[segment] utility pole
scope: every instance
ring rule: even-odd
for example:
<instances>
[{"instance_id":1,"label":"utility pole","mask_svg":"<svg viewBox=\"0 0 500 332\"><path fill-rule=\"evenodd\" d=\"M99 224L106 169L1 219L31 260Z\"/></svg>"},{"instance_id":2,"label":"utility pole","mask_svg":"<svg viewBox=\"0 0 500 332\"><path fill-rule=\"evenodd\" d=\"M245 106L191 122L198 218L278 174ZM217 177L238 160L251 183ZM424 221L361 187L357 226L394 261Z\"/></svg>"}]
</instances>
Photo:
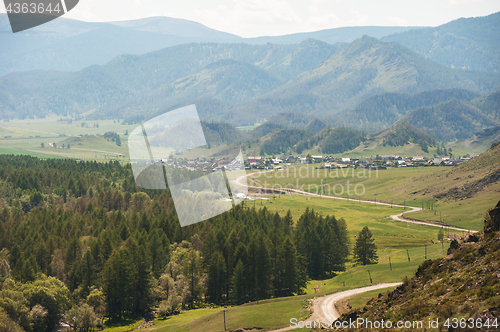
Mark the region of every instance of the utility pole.
<instances>
[{"instance_id":1,"label":"utility pole","mask_svg":"<svg viewBox=\"0 0 500 332\"><path fill-rule=\"evenodd\" d=\"M410 257L409 254L408 249L406 249L407 253L408 261L410 261Z\"/></svg>"},{"instance_id":2,"label":"utility pole","mask_svg":"<svg viewBox=\"0 0 500 332\"><path fill-rule=\"evenodd\" d=\"M371 285L373 283L372 280L370 272L370 270L365 270L367 271L369 275Z\"/></svg>"},{"instance_id":3,"label":"utility pole","mask_svg":"<svg viewBox=\"0 0 500 332\"><path fill-rule=\"evenodd\" d=\"M226 319L225 310L223 310L224 324L224 331L226 331Z\"/></svg>"},{"instance_id":4,"label":"utility pole","mask_svg":"<svg viewBox=\"0 0 500 332\"><path fill-rule=\"evenodd\" d=\"M425 258L427 261L427 245L425 245Z\"/></svg>"},{"instance_id":5,"label":"utility pole","mask_svg":"<svg viewBox=\"0 0 500 332\"><path fill-rule=\"evenodd\" d=\"M392 272L392 268L391 257L387 257L389 258L390 268L390 269Z\"/></svg>"}]
</instances>

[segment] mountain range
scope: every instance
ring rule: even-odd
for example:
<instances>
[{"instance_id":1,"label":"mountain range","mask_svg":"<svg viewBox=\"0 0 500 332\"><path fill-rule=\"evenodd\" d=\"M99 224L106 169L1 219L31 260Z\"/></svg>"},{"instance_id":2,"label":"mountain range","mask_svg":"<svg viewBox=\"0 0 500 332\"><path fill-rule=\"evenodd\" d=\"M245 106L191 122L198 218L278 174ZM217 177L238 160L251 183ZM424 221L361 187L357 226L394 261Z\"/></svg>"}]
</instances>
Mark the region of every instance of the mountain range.
<instances>
[{"instance_id":1,"label":"mountain range","mask_svg":"<svg viewBox=\"0 0 500 332\"><path fill-rule=\"evenodd\" d=\"M279 36L265 36L253 38L243 38L236 35L211 29L199 23L187 20L167 17L152 17L128 21L100 23L79 21L63 18L52 21L24 32L12 34L6 14L0 14L0 43L4 46L0 52L0 76L17 71L40 70L77 71L92 65L103 65L120 55L126 54L141 55L167 47L195 42L240 43L263 45L268 43L279 44L298 44L308 39L314 39L334 45L349 43L365 35L401 44L425 57L452 68L485 72L498 71L500 60L499 44L500 36L500 12L484 17L458 19L437 27L382 27L374 26L338 28Z\"/></svg>"},{"instance_id":2,"label":"mountain range","mask_svg":"<svg viewBox=\"0 0 500 332\"><path fill-rule=\"evenodd\" d=\"M126 54L141 55L175 45L194 43L244 43L262 45L269 43L280 44L298 44L307 39L316 39L330 44L351 42L365 34L378 38L398 32L407 31L413 27L349 27L271 37L243 38L236 35L211 29L199 23L187 20L167 17L153 17L135 20L103 23L85 22L63 18L59 18L24 32L13 34L6 14L0 14L0 44L4 46L0 51L0 76L14 72L32 70L78 71L92 65L103 65L118 56Z\"/></svg>"},{"instance_id":3,"label":"mountain range","mask_svg":"<svg viewBox=\"0 0 500 332\"><path fill-rule=\"evenodd\" d=\"M140 56L122 55L103 66L94 65L73 73L39 71L10 74L0 78L0 103L3 118L44 116L51 113L62 115L94 112L90 117L143 119L148 116L190 103L196 103L203 120L222 120L238 125L248 125L283 112L295 112L321 116L331 115L351 109L368 97L387 92L416 93L428 90L457 88L471 90L478 94L490 93L500 88L499 73L465 72L448 68L427 59L396 43L386 43L371 37L365 36L345 46L338 47L316 40L306 40L300 44L282 45L268 44L264 45L197 43L178 45Z\"/></svg>"},{"instance_id":4,"label":"mountain range","mask_svg":"<svg viewBox=\"0 0 500 332\"><path fill-rule=\"evenodd\" d=\"M396 42L422 55L426 58L430 59L451 68L457 68L470 71L498 72L500 68L500 13L495 13L485 17L469 18L462 18L437 27L431 27L415 30L410 30L382 37L382 40L387 41Z\"/></svg>"},{"instance_id":5,"label":"mountain range","mask_svg":"<svg viewBox=\"0 0 500 332\"><path fill-rule=\"evenodd\" d=\"M63 116L85 115L86 119L114 118L129 123L136 123L165 112L189 104L196 104L202 120L225 122L240 126L247 126L275 118L258 129L263 136L277 129L304 129L317 133L327 126L347 126L371 134L403 121L424 130L439 140L448 141L467 138L485 128L500 123L499 97L500 73L464 70L451 68L430 59L429 54L422 55L400 44L412 37L421 31L425 37L429 28L414 29L383 37L391 29L379 28L347 28L270 38L283 44L259 44L263 39L242 42L240 37L207 28L198 23L175 19L151 18L133 21L102 23L85 23L62 19L43 26L47 33L36 29L15 39L3 32L0 37L19 44L13 50L21 60L25 51L37 57L37 47L59 44L64 50L47 49L52 54L63 55L78 38L92 47L101 48L99 41L92 45L90 36L102 38L114 52L123 52L115 43L123 41L120 36L126 30L130 38L122 44L135 47L134 40L146 42L145 34L157 34L168 37L176 36L182 41L216 40L209 43L194 42L172 46L141 55L122 54L103 65L95 64L74 72L39 70L11 73L0 78L0 117L4 119L43 117L52 114ZM486 46L495 35L495 23L500 17L498 13L486 17L454 21L437 28L434 36L447 32L484 46L483 53L492 55L495 46ZM448 45L436 41L432 52L452 52ZM286 42L312 36L330 40L341 38L334 44L315 39L307 39L297 43ZM382 40L365 35L348 43L344 42L367 30L379 36ZM4 17L0 17L0 30L8 27ZM63 29L64 33L49 34L50 28ZM286 122L281 114L296 114ZM477 37L469 31L483 32L485 37ZM428 41L423 37L419 52ZM73 52L81 52L76 42ZM0 57L10 53L2 49ZM60 63L71 64L60 57Z\"/></svg>"}]
</instances>

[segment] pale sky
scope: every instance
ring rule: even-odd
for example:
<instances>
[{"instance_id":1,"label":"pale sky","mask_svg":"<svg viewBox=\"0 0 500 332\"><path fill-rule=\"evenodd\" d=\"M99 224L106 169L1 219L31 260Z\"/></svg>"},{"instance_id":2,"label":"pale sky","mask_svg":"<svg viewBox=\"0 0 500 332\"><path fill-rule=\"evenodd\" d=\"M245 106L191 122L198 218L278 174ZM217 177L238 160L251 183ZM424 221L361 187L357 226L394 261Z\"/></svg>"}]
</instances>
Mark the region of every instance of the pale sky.
<instances>
[{"instance_id":1,"label":"pale sky","mask_svg":"<svg viewBox=\"0 0 500 332\"><path fill-rule=\"evenodd\" d=\"M349 26L437 26L461 17L485 16L500 11L500 0L210 0L178 0L174 1L156 0L80 0L79 4L64 17L85 21L100 22L126 20L155 16L165 16L185 19L199 22L213 29L232 33L243 37L270 36ZM5 7L0 4L0 12L5 12Z\"/></svg>"}]
</instances>

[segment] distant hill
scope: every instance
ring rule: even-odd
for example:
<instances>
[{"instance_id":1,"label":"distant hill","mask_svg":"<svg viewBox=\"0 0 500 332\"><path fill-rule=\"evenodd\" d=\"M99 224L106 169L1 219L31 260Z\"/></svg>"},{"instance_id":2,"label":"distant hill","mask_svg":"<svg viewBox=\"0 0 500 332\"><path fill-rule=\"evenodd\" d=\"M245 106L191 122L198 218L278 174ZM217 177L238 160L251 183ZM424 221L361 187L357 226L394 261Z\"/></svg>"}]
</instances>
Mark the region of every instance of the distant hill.
<instances>
[{"instance_id":1,"label":"distant hill","mask_svg":"<svg viewBox=\"0 0 500 332\"><path fill-rule=\"evenodd\" d=\"M35 70L78 71L92 65L103 65L118 56L126 54L139 55L181 44L205 42L226 43L244 43L262 45L269 43L282 44L298 44L308 39L315 39L333 44L338 42L347 43L366 34L378 38L398 32L408 31L411 27L351 27L325 30L314 32L273 37L243 38L236 35L215 30L193 21L166 17L153 17L136 20L101 23L85 22L63 18L59 18L43 25L17 34L12 34L7 15L0 13L0 44L4 46L0 50L0 76L13 72Z\"/></svg>"},{"instance_id":2,"label":"distant hill","mask_svg":"<svg viewBox=\"0 0 500 332\"><path fill-rule=\"evenodd\" d=\"M494 123L498 123L498 120L493 120L491 116L470 104L464 101L456 100L452 100L439 104L415 109L410 112L400 119L406 121L422 129L435 136L438 140L445 141L451 141L459 139L465 139L482 129L487 127Z\"/></svg>"},{"instance_id":3,"label":"distant hill","mask_svg":"<svg viewBox=\"0 0 500 332\"><path fill-rule=\"evenodd\" d=\"M298 33L280 36L267 36L251 38L246 38L244 43L255 44L263 44L267 43L284 44L296 44L308 39L316 39L330 44L343 43L349 43L365 35L380 39L382 37L415 29L420 29L424 27L398 27L370 26L361 26L359 27L344 27L310 32Z\"/></svg>"},{"instance_id":4,"label":"distant hill","mask_svg":"<svg viewBox=\"0 0 500 332\"><path fill-rule=\"evenodd\" d=\"M435 89L462 89L452 91L424 93L415 97L389 96L389 101L400 108L386 118L377 116L377 121L370 121L369 106L365 114L369 129L375 131L392 125L395 119L407 113L410 107L420 107L455 98L467 100L500 88L500 74L471 73L450 69L426 59L396 43L385 43L371 37L365 36L340 49L324 42L313 40L291 45L205 44L194 43L174 46L140 56L122 55L102 67L95 65L73 73L47 72L39 71L10 74L0 78L0 118L43 117L51 113L64 116L86 113L88 119L108 118L123 119L128 123L134 123L175 108L194 103L198 104L201 118L208 121L228 122L234 125L251 125L279 114L292 112L304 114L310 119L333 115L353 108L368 97L389 92L412 94ZM331 120L319 119L326 124L351 126L365 130L362 116L342 121L344 114ZM495 104L495 98L481 100L481 107L492 108ZM383 113L386 103L383 97L377 110ZM408 105L400 105L399 99L409 101ZM323 127L319 123L315 131ZM470 134L483 128L475 128Z\"/></svg>"},{"instance_id":5,"label":"distant hill","mask_svg":"<svg viewBox=\"0 0 500 332\"><path fill-rule=\"evenodd\" d=\"M242 41L241 37L214 30L195 22L179 19L159 17L134 21L109 23L101 23L83 22L64 18L60 18L21 33L12 34L6 14L0 14L0 42L3 46L0 50L0 76L16 71L41 70L76 71L92 65L103 65L117 56L125 54L143 54L175 45L196 42L219 42Z\"/></svg>"},{"instance_id":6,"label":"distant hill","mask_svg":"<svg viewBox=\"0 0 500 332\"><path fill-rule=\"evenodd\" d=\"M409 48L425 57L449 67L470 71L497 72L500 70L500 12L485 17L465 18L461 18L440 26L433 28L414 29L384 37L381 39L390 42L396 42Z\"/></svg>"},{"instance_id":7,"label":"distant hill","mask_svg":"<svg viewBox=\"0 0 500 332\"><path fill-rule=\"evenodd\" d=\"M410 143L415 143L419 145L424 152L428 152L427 145L436 145L436 141L435 137L420 129L404 121L400 121L395 125L380 134L374 136L382 139L382 143L385 147L386 145L393 146L403 146Z\"/></svg>"},{"instance_id":8,"label":"distant hill","mask_svg":"<svg viewBox=\"0 0 500 332\"><path fill-rule=\"evenodd\" d=\"M500 125L496 125L482 130L474 134L466 139L454 142L453 147L453 151L467 151L471 154L481 153L489 149L493 143L500 142Z\"/></svg>"},{"instance_id":9,"label":"distant hill","mask_svg":"<svg viewBox=\"0 0 500 332\"><path fill-rule=\"evenodd\" d=\"M361 131L345 127L338 127L336 128L326 128L316 133L308 130L300 129L284 129L276 131L263 138L260 150L260 155L279 155L289 153L303 154L311 150L326 154L332 154L341 153L345 151L351 150L358 146L361 142L365 140L365 136Z\"/></svg>"},{"instance_id":10,"label":"distant hill","mask_svg":"<svg viewBox=\"0 0 500 332\"><path fill-rule=\"evenodd\" d=\"M385 92L392 92L415 93L428 90L457 88L470 90L478 92L490 92L499 87L500 80L494 75L464 72L448 68L426 59L404 47L398 44L381 42L374 38L364 36L339 50L333 54L315 69L300 74L275 91L256 100L238 111L238 116L244 118L246 114L256 114L260 115L287 112L295 112L311 114L317 117L338 112L352 108L368 97Z\"/></svg>"},{"instance_id":11,"label":"distant hill","mask_svg":"<svg viewBox=\"0 0 500 332\"><path fill-rule=\"evenodd\" d=\"M271 88L306 70L315 68L337 48L322 42L309 40L297 45L189 44L175 46L141 56L128 55L120 56L104 66L95 65L75 73L53 74L41 71L28 73L13 73L0 78L0 86L5 87L0 96L0 103L4 111L0 116L5 117L19 116L23 118L30 116L43 116L49 112L58 114L79 113L95 110L98 117L128 117L149 114L156 109L164 110L194 99L205 99L205 105L210 103L209 99L221 98L214 102L218 103L248 96L254 96L265 93ZM218 114L212 113L204 119L217 119ZM15 104L16 99L24 102ZM254 89L259 85L263 89Z\"/></svg>"},{"instance_id":12,"label":"distant hill","mask_svg":"<svg viewBox=\"0 0 500 332\"><path fill-rule=\"evenodd\" d=\"M436 153L438 144L434 136L404 121L400 121L388 128L372 134L357 146L348 151L343 152L342 156L348 157L361 158L379 155L395 155L406 156L421 155L431 157Z\"/></svg>"},{"instance_id":13,"label":"distant hill","mask_svg":"<svg viewBox=\"0 0 500 332\"><path fill-rule=\"evenodd\" d=\"M343 125L361 129L368 133L372 133L386 128L390 126L413 109L433 105L453 99L468 101L480 96L479 94L471 91L460 89L449 89L447 90L438 90L426 91L414 94L400 93L384 93L367 98L361 102L352 109L344 113L325 117L324 121L333 125Z\"/></svg>"},{"instance_id":14,"label":"distant hill","mask_svg":"<svg viewBox=\"0 0 500 332\"><path fill-rule=\"evenodd\" d=\"M244 43L256 45L275 44L299 44L308 39L313 39L331 44L344 45L350 43L364 35L399 43L428 58L452 68L490 72L499 71L499 12L490 16L456 20L435 28L421 27L346 27L278 36L266 36L254 38L243 38L236 35L215 30L193 21L164 17L152 17L137 20L101 23L85 22L62 18L55 20L21 33L12 34L7 15L0 13L0 44L4 46L0 51L0 76L14 72L33 70L78 71L92 65L103 65L118 56L128 54L139 55L181 44L214 42L219 43Z\"/></svg>"}]
</instances>

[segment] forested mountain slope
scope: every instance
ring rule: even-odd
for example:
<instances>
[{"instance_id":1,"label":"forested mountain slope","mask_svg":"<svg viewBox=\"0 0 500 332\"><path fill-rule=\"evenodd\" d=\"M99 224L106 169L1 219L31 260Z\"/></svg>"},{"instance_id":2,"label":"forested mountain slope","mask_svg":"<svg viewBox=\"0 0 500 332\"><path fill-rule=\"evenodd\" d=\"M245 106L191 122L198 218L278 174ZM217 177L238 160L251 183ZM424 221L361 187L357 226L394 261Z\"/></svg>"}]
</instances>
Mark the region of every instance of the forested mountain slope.
<instances>
[{"instance_id":1,"label":"forested mountain slope","mask_svg":"<svg viewBox=\"0 0 500 332\"><path fill-rule=\"evenodd\" d=\"M456 68L469 71L498 72L500 65L500 13L495 13L484 17L461 18L440 26L420 29L416 29L398 33L382 38L382 40L387 41L396 42L432 60L452 68Z\"/></svg>"}]
</instances>

